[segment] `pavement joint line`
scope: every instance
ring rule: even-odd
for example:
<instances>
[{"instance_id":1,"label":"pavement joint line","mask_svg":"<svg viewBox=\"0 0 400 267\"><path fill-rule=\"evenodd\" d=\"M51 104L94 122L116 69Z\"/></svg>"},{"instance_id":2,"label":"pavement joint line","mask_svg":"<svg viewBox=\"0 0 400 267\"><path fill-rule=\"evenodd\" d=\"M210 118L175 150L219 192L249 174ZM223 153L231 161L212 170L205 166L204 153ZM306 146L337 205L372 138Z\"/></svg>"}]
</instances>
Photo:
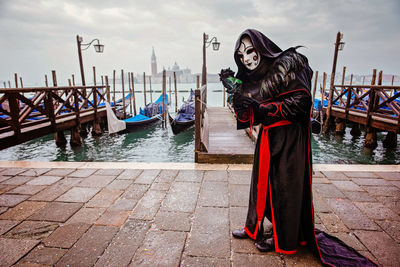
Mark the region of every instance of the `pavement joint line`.
<instances>
[{"instance_id":1,"label":"pavement joint line","mask_svg":"<svg viewBox=\"0 0 400 267\"><path fill-rule=\"evenodd\" d=\"M223 170L227 171L246 170L252 170L252 164L206 164L190 163L168 162L57 162L23 161L0 161L0 168L8 168L12 167L19 168L49 168L56 169L60 168L83 169L143 169L182 170ZM351 164L313 164L313 171L337 171L344 172L348 171L371 172L400 172L400 165Z\"/></svg>"}]
</instances>

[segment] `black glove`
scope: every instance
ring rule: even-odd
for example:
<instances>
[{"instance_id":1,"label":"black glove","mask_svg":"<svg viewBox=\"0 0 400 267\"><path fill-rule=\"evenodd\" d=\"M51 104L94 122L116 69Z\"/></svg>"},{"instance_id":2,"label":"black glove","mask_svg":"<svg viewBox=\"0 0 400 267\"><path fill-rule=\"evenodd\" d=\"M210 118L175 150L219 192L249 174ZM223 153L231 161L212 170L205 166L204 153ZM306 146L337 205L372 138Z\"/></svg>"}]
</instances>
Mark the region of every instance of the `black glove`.
<instances>
[{"instance_id":1,"label":"black glove","mask_svg":"<svg viewBox=\"0 0 400 267\"><path fill-rule=\"evenodd\" d=\"M260 103L254 99L249 97L243 96L241 100L244 106L244 107L248 108L252 108L255 113L258 113L260 108Z\"/></svg>"},{"instance_id":2,"label":"black glove","mask_svg":"<svg viewBox=\"0 0 400 267\"><path fill-rule=\"evenodd\" d=\"M238 112L247 111L248 109L248 105L244 105L244 103L243 102L245 97L243 96L239 93L234 93L233 96L232 101L233 107L237 113Z\"/></svg>"},{"instance_id":3,"label":"black glove","mask_svg":"<svg viewBox=\"0 0 400 267\"><path fill-rule=\"evenodd\" d=\"M252 98L244 96L241 96L239 100L238 100L244 108L249 109L247 108L252 108L254 112L255 115L262 116L275 116L275 115L279 109L277 104L275 103L271 103L261 104L256 100Z\"/></svg>"}]
</instances>

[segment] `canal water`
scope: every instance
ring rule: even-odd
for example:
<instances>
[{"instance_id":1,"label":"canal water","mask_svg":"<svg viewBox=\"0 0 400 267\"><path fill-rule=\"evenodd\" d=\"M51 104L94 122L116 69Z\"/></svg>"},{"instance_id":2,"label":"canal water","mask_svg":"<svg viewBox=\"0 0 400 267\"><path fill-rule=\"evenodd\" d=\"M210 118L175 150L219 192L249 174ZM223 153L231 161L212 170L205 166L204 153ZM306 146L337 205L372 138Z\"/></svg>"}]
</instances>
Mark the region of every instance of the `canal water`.
<instances>
[{"instance_id":1,"label":"canal water","mask_svg":"<svg viewBox=\"0 0 400 267\"><path fill-rule=\"evenodd\" d=\"M106 131L101 137L92 137L90 133L84 140L81 148L72 148L68 145L64 148L57 148L52 134L23 144L0 151L0 160L69 161L113 161L136 162L194 162L194 129L192 128L175 136L169 126L165 129L159 124L154 127L131 133L110 135ZM359 164L400 164L400 136L398 136L398 145L396 149L386 149L381 145L385 135L378 132L378 147L373 151L362 151L364 137L354 138L349 133L350 129L348 127L344 138L326 137L313 134L312 143L313 163ZM208 83L208 106L222 106L223 100L222 85L218 83ZM196 88L195 84L178 84L178 107L182 102L182 98L187 98L191 88ZM143 106L144 101L142 84L136 84L135 89L140 92L136 94L138 108ZM170 110L175 110L175 97L172 93ZM155 91L161 91L161 84L153 84L151 88ZM160 92L153 92L152 97L153 102L160 96ZM116 93L116 99L121 98L122 94ZM150 102L150 93L147 93L147 102ZM66 137L69 141L69 132L65 131ZM128 113L131 108L127 108ZM169 91L169 85L166 90Z\"/></svg>"}]
</instances>

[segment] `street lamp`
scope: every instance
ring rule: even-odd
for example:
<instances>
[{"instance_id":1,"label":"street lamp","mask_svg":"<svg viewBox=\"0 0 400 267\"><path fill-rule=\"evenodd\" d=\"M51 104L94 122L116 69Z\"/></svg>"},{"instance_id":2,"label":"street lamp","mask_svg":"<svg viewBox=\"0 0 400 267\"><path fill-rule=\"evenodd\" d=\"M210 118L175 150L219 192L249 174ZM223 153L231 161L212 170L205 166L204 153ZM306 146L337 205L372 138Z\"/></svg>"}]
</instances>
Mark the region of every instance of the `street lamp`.
<instances>
[{"instance_id":1,"label":"street lamp","mask_svg":"<svg viewBox=\"0 0 400 267\"><path fill-rule=\"evenodd\" d=\"M104 50L104 45L100 44L100 43L99 39L94 39L90 42L85 44L82 44L83 39L81 36L77 35L77 40L78 54L80 66L81 73L82 85L85 86L85 81L83 65L82 56L82 50L86 50L91 46L94 41L97 41L97 44L94 44L95 51L98 53L102 53Z\"/></svg>"},{"instance_id":2,"label":"street lamp","mask_svg":"<svg viewBox=\"0 0 400 267\"><path fill-rule=\"evenodd\" d=\"M210 38L212 39L208 41L209 37L207 34L203 33L203 58L202 77L202 86L207 84L207 79L206 74L207 76L206 64L206 48L208 48L212 43L213 49L214 51L218 51L220 46L220 42L218 42L216 37Z\"/></svg>"}]
</instances>

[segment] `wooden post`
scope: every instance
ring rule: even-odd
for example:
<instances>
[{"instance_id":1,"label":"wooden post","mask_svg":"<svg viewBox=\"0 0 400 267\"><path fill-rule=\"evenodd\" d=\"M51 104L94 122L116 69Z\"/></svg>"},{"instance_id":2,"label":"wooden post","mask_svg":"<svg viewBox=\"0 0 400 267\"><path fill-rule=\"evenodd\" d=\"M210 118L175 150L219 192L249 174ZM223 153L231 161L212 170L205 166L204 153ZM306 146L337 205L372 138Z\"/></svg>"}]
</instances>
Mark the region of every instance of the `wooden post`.
<instances>
[{"instance_id":1,"label":"wooden post","mask_svg":"<svg viewBox=\"0 0 400 267\"><path fill-rule=\"evenodd\" d=\"M106 90L107 102L111 103L110 102L110 90L108 77L106 74L105 78Z\"/></svg>"},{"instance_id":2,"label":"wooden post","mask_svg":"<svg viewBox=\"0 0 400 267\"><path fill-rule=\"evenodd\" d=\"M201 150L201 104L202 106L201 99L201 92L199 88L198 87L195 91L195 162L197 162L198 152L202 151Z\"/></svg>"},{"instance_id":3,"label":"wooden post","mask_svg":"<svg viewBox=\"0 0 400 267\"><path fill-rule=\"evenodd\" d=\"M334 56L332 68L332 70L330 82L330 88L329 93L328 106L326 112L326 121L324 124L324 132L327 133L329 132L330 119L331 113L333 96L336 67L338 52L339 45L341 36L341 32L338 32L336 38Z\"/></svg>"},{"instance_id":4,"label":"wooden post","mask_svg":"<svg viewBox=\"0 0 400 267\"><path fill-rule=\"evenodd\" d=\"M169 80L169 94L168 105L172 104L171 103L171 99L172 101L171 96L171 76L168 76Z\"/></svg>"},{"instance_id":5,"label":"wooden post","mask_svg":"<svg viewBox=\"0 0 400 267\"><path fill-rule=\"evenodd\" d=\"M132 98L132 94L131 79L131 75L129 74L132 74L128 72L128 76L129 92L129 104L131 117L133 115Z\"/></svg>"},{"instance_id":6,"label":"wooden post","mask_svg":"<svg viewBox=\"0 0 400 267\"><path fill-rule=\"evenodd\" d=\"M80 118L79 99L78 90L75 86L73 89L74 97L74 102L75 122L75 127L71 128L70 146L75 147L81 146L82 142L81 136L80 132L81 133L85 134L84 130L82 133L81 128ZM73 78L73 83L74 81L74 76L72 76Z\"/></svg>"},{"instance_id":7,"label":"wooden post","mask_svg":"<svg viewBox=\"0 0 400 267\"><path fill-rule=\"evenodd\" d=\"M198 74L196 77L196 89L199 89L200 87L200 77Z\"/></svg>"},{"instance_id":8,"label":"wooden post","mask_svg":"<svg viewBox=\"0 0 400 267\"><path fill-rule=\"evenodd\" d=\"M135 74L131 73L132 90L133 103L134 115L135 116L137 115L136 106L136 98L135 94L134 79L134 75Z\"/></svg>"},{"instance_id":9,"label":"wooden post","mask_svg":"<svg viewBox=\"0 0 400 267\"><path fill-rule=\"evenodd\" d=\"M318 77L318 71L316 71L315 76L314 86L313 89L312 100L311 110L310 112L312 116L312 114L314 109L314 105L316 92ZM225 105L225 92L224 94L224 107Z\"/></svg>"},{"instance_id":10,"label":"wooden post","mask_svg":"<svg viewBox=\"0 0 400 267\"><path fill-rule=\"evenodd\" d=\"M122 68L121 73L121 77L122 89L122 93L123 109L123 118L126 119L126 112L125 108L126 110L125 99L125 95L124 80L124 72Z\"/></svg>"},{"instance_id":11,"label":"wooden post","mask_svg":"<svg viewBox=\"0 0 400 267\"><path fill-rule=\"evenodd\" d=\"M397 134L394 132L387 132L385 138L382 143L384 148L396 148L397 146Z\"/></svg>"},{"instance_id":12,"label":"wooden post","mask_svg":"<svg viewBox=\"0 0 400 267\"><path fill-rule=\"evenodd\" d=\"M21 132L21 127L19 121L19 101L16 96L17 96L17 93L10 93L8 99L10 111L11 119L15 137L18 140L20 136Z\"/></svg>"},{"instance_id":13,"label":"wooden post","mask_svg":"<svg viewBox=\"0 0 400 267\"><path fill-rule=\"evenodd\" d=\"M146 98L146 79L145 72L143 72L143 84L144 92L143 90L144 94L144 105L145 107L147 103Z\"/></svg>"},{"instance_id":14,"label":"wooden post","mask_svg":"<svg viewBox=\"0 0 400 267\"><path fill-rule=\"evenodd\" d=\"M68 84L71 88L72 86L72 84L71 79L68 79Z\"/></svg>"},{"instance_id":15,"label":"wooden post","mask_svg":"<svg viewBox=\"0 0 400 267\"><path fill-rule=\"evenodd\" d=\"M116 70L113 70L113 102L115 107L116 105L116 100L115 95L116 97L115 93L116 95L115 88L115 84L116 74Z\"/></svg>"},{"instance_id":16,"label":"wooden post","mask_svg":"<svg viewBox=\"0 0 400 267\"><path fill-rule=\"evenodd\" d=\"M344 66L343 69L342 78L341 85L344 85L345 81L346 66Z\"/></svg>"},{"instance_id":17,"label":"wooden post","mask_svg":"<svg viewBox=\"0 0 400 267\"><path fill-rule=\"evenodd\" d=\"M377 144L376 130L371 127L372 114L375 102L375 90L372 88L370 88L369 95L369 100L367 114L366 130L366 134L364 143L364 147L369 149L373 149L376 148ZM377 70L375 69L374 68L371 83L371 85L375 85L376 79L376 74Z\"/></svg>"},{"instance_id":18,"label":"wooden post","mask_svg":"<svg viewBox=\"0 0 400 267\"><path fill-rule=\"evenodd\" d=\"M4 80L3 82L4 88L8 88L6 86L6 82Z\"/></svg>"},{"instance_id":19,"label":"wooden post","mask_svg":"<svg viewBox=\"0 0 400 267\"><path fill-rule=\"evenodd\" d=\"M325 96L326 81L327 75L324 71L323 75L323 79L321 91L321 104L320 117L320 121L321 127L320 134L322 133L324 126L324 117L323 108Z\"/></svg>"},{"instance_id":20,"label":"wooden post","mask_svg":"<svg viewBox=\"0 0 400 267\"><path fill-rule=\"evenodd\" d=\"M163 120L162 124L163 128L166 128L166 72L164 68L163 72L162 81L162 114Z\"/></svg>"},{"instance_id":21,"label":"wooden post","mask_svg":"<svg viewBox=\"0 0 400 267\"><path fill-rule=\"evenodd\" d=\"M393 75L392 74L392 79L391 83L392 87L394 84L394 80L395 76Z\"/></svg>"},{"instance_id":22,"label":"wooden post","mask_svg":"<svg viewBox=\"0 0 400 267\"><path fill-rule=\"evenodd\" d=\"M365 81L365 76L363 76L362 85L364 85Z\"/></svg>"},{"instance_id":23,"label":"wooden post","mask_svg":"<svg viewBox=\"0 0 400 267\"><path fill-rule=\"evenodd\" d=\"M17 73L14 73L15 84L15 88L18 88L18 77Z\"/></svg>"},{"instance_id":24,"label":"wooden post","mask_svg":"<svg viewBox=\"0 0 400 267\"><path fill-rule=\"evenodd\" d=\"M60 147L65 147L67 143L67 141L65 135L63 131L56 131L54 137L55 135L55 141L57 146ZM56 71L52 69L52 73L53 87L57 87L58 86L57 84ZM51 101L51 105L53 108L53 112L54 120L57 115L56 113L54 117L54 106L53 101ZM55 123L54 126L55 127L56 127ZM51 92L48 93L51 94Z\"/></svg>"},{"instance_id":25,"label":"wooden post","mask_svg":"<svg viewBox=\"0 0 400 267\"><path fill-rule=\"evenodd\" d=\"M150 92L150 103L154 102L152 100L152 87L151 76L149 76L149 80Z\"/></svg>"},{"instance_id":26,"label":"wooden post","mask_svg":"<svg viewBox=\"0 0 400 267\"><path fill-rule=\"evenodd\" d=\"M93 66L93 74L94 84L96 87L96 73L95 66Z\"/></svg>"},{"instance_id":27,"label":"wooden post","mask_svg":"<svg viewBox=\"0 0 400 267\"><path fill-rule=\"evenodd\" d=\"M94 85L92 88L93 105L94 111L94 118L93 123L92 136L97 136L101 135L102 131L100 125L100 119L98 113L98 99L97 95L98 95L97 89L96 76L96 70L94 65L93 67L93 73Z\"/></svg>"},{"instance_id":28,"label":"wooden post","mask_svg":"<svg viewBox=\"0 0 400 267\"><path fill-rule=\"evenodd\" d=\"M23 85L23 81L21 76L20 79L20 87L23 88L24 86Z\"/></svg>"},{"instance_id":29,"label":"wooden post","mask_svg":"<svg viewBox=\"0 0 400 267\"><path fill-rule=\"evenodd\" d=\"M75 86L75 78L73 73L72 76L72 85Z\"/></svg>"},{"instance_id":30,"label":"wooden post","mask_svg":"<svg viewBox=\"0 0 400 267\"><path fill-rule=\"evenodd\" d=\"M104 86L104 78L102 74L101 77L102 86Z\"/></svg>"},{"instance_id":31,"label":"wooden post","mask_svg":"<svg viewBox=\"0 0 400 267\"><path fill-rule=\"evenodd\" d=\"M11 83L8 79L8 85L10 89L11 87Z\"/></svg>"},{"instance_id":32,"label":"wooden post","mask_svg":"<svg viewBox=\"0 0 400 267\"><path fill-rule=\"evenodd\" d=\"M58 85L57 84L56 71L54 70L52 70L52 75L53 87L57 87Z\"/></svg>"},{"instance_id":33,"label":"wooden post","mask_svg":"<svg viewBox=\"0 0 400 267\"><path fill-rule=\"evenodd\" d=\"M178 98L177 83L176 76L176 72L173 73L174 77L174 81L175 97L175 112L177 115L178 109Z\"/></svg>"}]
</instances>

